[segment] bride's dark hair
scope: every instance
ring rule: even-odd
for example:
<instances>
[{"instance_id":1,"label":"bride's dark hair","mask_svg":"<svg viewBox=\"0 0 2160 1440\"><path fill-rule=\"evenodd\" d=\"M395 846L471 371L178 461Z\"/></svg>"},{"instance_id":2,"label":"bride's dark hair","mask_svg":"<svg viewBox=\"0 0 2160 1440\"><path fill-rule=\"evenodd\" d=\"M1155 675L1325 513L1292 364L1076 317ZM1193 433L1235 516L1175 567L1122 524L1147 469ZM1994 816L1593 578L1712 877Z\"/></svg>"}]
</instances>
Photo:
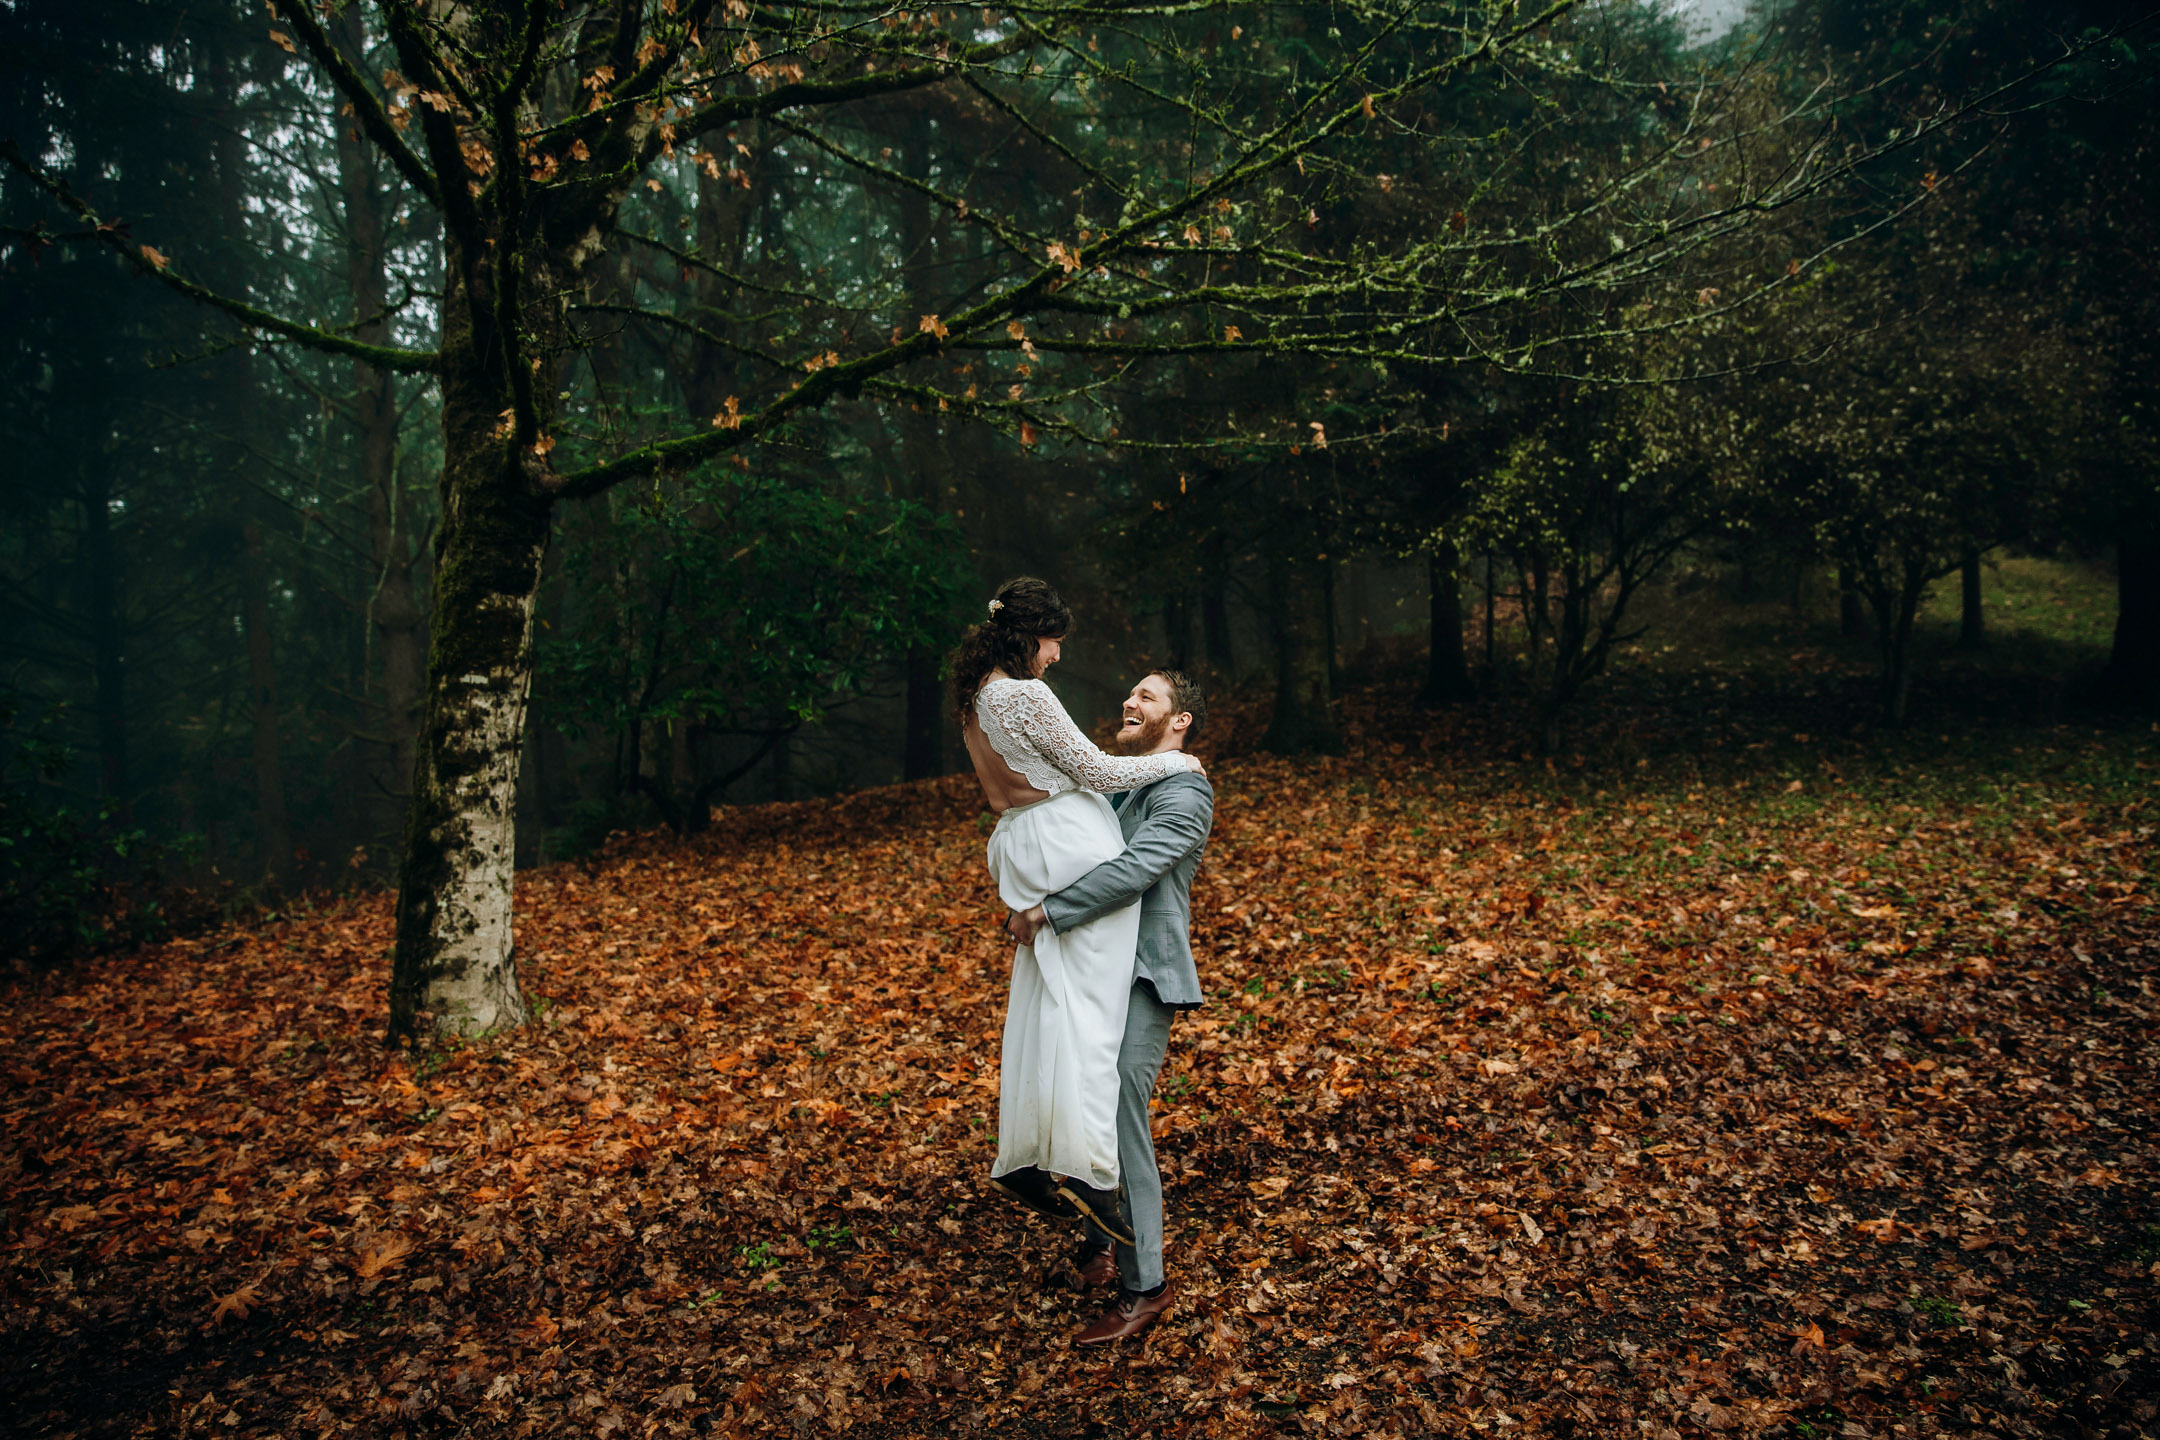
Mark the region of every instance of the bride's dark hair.
<instances>
[{"instance_id":1,"label":"bride's dark hair","mask_svg":"<svg viewBox=\"0 0 2160 1440\"><path fill-rule=\"evenodd\" d=\"M1019 680L1037 677L1037 639L1066 636L1073 622L1070 610L1050 584L1032 577L1020 577L1001 584L989 604L988 619L972 628L952 654L948 665L957 712L964 724L979 688L994 670Z\"/></svg>"}]
</instances>

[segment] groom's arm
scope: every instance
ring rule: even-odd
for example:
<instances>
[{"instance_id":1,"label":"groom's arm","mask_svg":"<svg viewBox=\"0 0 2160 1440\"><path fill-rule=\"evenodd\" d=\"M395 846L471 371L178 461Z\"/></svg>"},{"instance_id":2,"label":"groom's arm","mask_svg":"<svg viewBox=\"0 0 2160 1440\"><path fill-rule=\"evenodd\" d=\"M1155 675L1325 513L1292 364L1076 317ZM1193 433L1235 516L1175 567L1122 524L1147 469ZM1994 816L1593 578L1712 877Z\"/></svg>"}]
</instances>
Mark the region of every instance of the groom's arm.
<instances>
[{"instance_id":1,"label":"groom's arm","mask_svg":"<svg viewBox=\"0 0 2160 1440\"><path fill-rule=\"evenodd\" d=\"M1137 901L1152 886L1207 839L1212 821L1213 790L1204 780L1175 784L1168 782L1150 798L1149 811L1121 854L1100 864L1066 888L1046 898L1042 904L1049 926L1061 934Z\"/></svg>"}]
</instances>

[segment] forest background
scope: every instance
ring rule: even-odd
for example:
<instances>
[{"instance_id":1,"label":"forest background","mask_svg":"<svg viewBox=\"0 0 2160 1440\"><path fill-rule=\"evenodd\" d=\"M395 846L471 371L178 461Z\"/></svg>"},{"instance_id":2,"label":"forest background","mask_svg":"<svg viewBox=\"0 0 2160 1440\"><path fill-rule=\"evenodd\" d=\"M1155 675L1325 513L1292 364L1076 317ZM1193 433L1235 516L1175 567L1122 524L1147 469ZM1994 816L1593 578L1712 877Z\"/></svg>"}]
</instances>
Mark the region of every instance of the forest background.
<instances>
[{"instance_id":1,"label":"forest background","mask_svg":"<svg viewBox=\"0 0 2160 1440\"><path fill-rule=\"evenodd\" d=\"M2160 630L2151 12L2141 5L1828 3L1669 11L1641 4L1164 4L1103 0L924 10L728 0L212 5L0 0L0 711L0 947L0 1428L27 1434L1313 1434L2145 1436L2160 1413L2152 789ZM1068 1338L1105 1298L1063 1288L1064 1237L986 1194L1008 942L980 863L984 814L942 700L941 658L999 579L1050 576L1081 615L1054 684L1091 725L1148 664L1200 671L1218 816L1193 906L1209 1006L1180 1023L1155 1099L1178 1306L1142 1342L1091 1354Z\"/></svg>"},{"instance_id":2,"label":"forest background","mask_svg":"<svg viewBox=\"0 0 2160 1440\"><path fill-rule=\"evenodd\" d=\"M2038 659L2051 693L2149 704L2160 665L2160 516L2153 461L2149 31L2135 7L1911 7L1873 1L1704 16L1640 6L1001 12L597 10L530 26L530 52L499 79L549 122L511 163L490 149L474 39L401 27L400 13L19 4L8 11L4 287L10 469L0 546L9 946L22 956L156 933L195 912L314 887L388 884L439 897L496 882L412 871L408 839L485 808L516 816L497 868L582 852L619 827L704 828L717 804L816 795L948 772L960 754L939 694L941 657L997 579L1051 575L1083 618L1059 684L1084 723L1104 717L1138 668L1169 663L1272 702L1262 744L1284 754L1337 748L1333 698L1346 682L1394 673L1436 706L1483 695L1516 706L1526 749L1556 755L1605 670L1781 595L1797 625L1864 647L1879 724L1906 723L1927 598L1962 574L1962 644L1982 644L1987 566L2041 556L2118 592L2108 651ZM518 701L484 801L445 799L446 685L470 669ZM530 560L500 657L469 655L488 596L440 590L486 542ZM603 221L537 248L523 301L470 261L566 221L542 200L606 192ZM510 340L474 339L459 316L495 281ZM490 510L502 454L539 499ZM474 353L496 368L473 395L454 367Z\"/></svg>"}]
</instances>

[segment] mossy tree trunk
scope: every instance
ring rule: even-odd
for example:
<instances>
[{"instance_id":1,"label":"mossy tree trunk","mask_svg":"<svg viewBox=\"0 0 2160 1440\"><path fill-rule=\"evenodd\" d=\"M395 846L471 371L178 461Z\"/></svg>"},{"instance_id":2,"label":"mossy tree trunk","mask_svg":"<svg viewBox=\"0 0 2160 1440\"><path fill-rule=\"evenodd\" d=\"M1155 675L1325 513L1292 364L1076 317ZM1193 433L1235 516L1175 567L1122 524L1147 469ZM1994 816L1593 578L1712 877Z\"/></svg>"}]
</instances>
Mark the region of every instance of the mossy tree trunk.
<instances>
[{"instance_id":1,"label":"mossy tree trunk","mask_svg":"<svg viewBox=\"0 0 2160 1440\"><path fill-rule=\"evenodd\" d=\"M1162 615L1166 662L1173 668L1182 670L1190 668L1193 660L1192 635L1193 604L1189 596L1178 594L1166 598Z\"/></svg>"},{"instance_id":2,"label":"mossy tree trunk","mask_svg":"<svg viewBox=\"0 0 2160 1440\"><path fill-rule=\"evenodd\" d=\"M930 647L909 648L903 659L904 704L902 746L902 779L912 781L944 773L944 742L947 707L942 655ZM941 513L947 508L951 480L949 438L932 416L910 412L899 417L901 485L896 487L904 497Z\"/></svg>"},{"instance_id":3,"label":"mossy tree trunk","mask_svg":"<svg viewBox=\"0 0 2160 1440\"><path fill-rule=\"evenodd\" d=\"M1496 588L1495 561L1492 551L1487 549L1484 559L1484 578L1482 588L1483 620L1483 664L1488 687L1495 684L1496 662Z\"/></svg>"},{"instance_id":4,"label":"mossy tree trunk","mask_svg":"<svg viewBox=\"0 0 2160 1440\"><path fill-rule=\"evenodd\" d=\"M444 468L428 672L401 866L390 1006L391 1038L407 1040L424 1032L477 1033L523 1022L526 1011L518 983L511 925L515 798L532 668L533 617L552 504L528 465L532 450L501 430L501 416L514 405L515 376L499 320L503 308L518 317L530 353L541 360L562 353L564 336L554 305L503 306L502 277L453 232L448 240L441 368ZM566 279L545 254L528 249L514 278L530 294L562 293ZM550 385L520 387L543 435L552 416Z\"/></svg>"}]
</instances>

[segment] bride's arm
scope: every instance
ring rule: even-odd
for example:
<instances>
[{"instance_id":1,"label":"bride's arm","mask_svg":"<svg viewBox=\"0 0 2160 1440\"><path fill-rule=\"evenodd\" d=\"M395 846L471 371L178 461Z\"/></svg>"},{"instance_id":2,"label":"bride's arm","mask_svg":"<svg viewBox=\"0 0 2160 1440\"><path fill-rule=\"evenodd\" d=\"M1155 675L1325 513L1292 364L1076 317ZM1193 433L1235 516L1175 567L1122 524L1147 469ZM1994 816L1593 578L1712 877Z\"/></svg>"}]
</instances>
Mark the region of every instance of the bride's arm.
<instances>
[{"instance_id":1,"label":"bride's arm","mask_svg":"<svg viewBox=\"0 0 2160 1440\"><path fill-rule=\"evenodd\" d=\"M1082 733L1044 682L1036 681L1015 685L1002 685L984 697L1008 729L1026 735L1045 760L1086 789L1103 794L1135 789L1175 774L1201 769L1196 758L1176 751L1140 756L1112 756L1099 749Z\"/></svg>"}]
</instances>

